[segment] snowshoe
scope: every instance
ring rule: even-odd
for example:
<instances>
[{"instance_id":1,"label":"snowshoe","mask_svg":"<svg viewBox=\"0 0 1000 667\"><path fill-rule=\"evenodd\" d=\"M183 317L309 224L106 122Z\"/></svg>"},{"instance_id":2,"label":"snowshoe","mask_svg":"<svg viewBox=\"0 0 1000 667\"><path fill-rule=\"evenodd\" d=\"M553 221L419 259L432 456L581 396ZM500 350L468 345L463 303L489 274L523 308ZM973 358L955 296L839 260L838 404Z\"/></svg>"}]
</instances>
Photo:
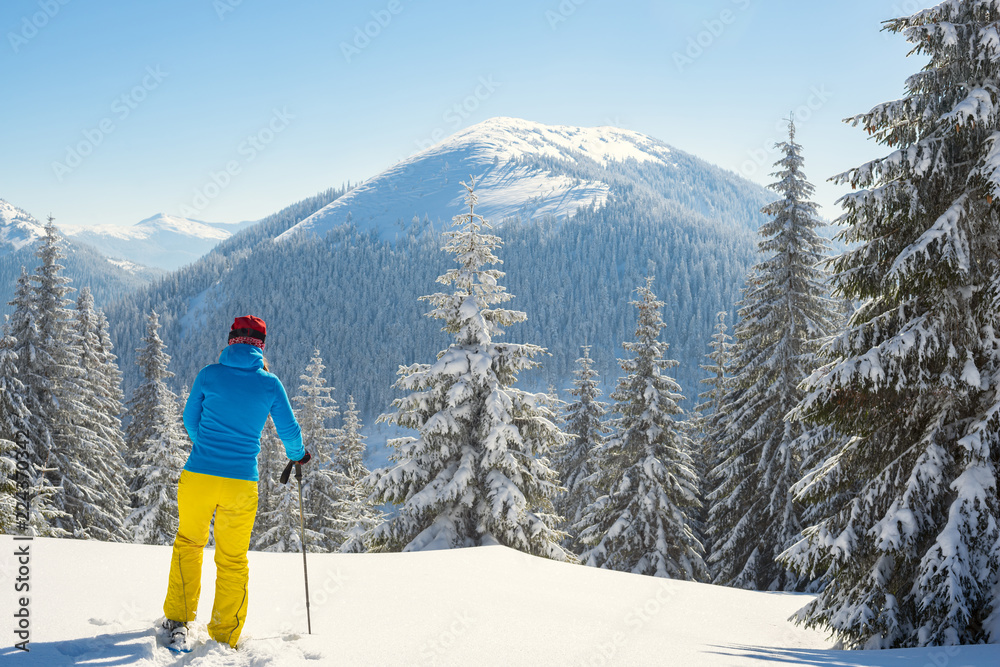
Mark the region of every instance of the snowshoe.
<instances>
[{"instance_id":1,"label":"snowshoe","mask_svg":"<svg viewBox=\"0 0 1000 667\"><path fill-rule=\"evenodd\" d=\"M166 632L166 641L165 645L168 650L177 653L187 653L191 650L188 644L188 631L186 623L169 619L165 619L161 625Z\"/></svg>"}]
</instances>

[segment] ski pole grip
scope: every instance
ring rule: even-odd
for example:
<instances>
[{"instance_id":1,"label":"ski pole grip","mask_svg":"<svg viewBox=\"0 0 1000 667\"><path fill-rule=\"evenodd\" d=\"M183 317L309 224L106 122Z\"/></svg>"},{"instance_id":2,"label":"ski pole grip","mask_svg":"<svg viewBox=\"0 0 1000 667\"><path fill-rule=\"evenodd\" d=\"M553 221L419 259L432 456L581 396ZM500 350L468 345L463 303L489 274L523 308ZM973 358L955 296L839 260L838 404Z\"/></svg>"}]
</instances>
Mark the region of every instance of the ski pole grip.
<instances>
[{"instance_id":1,"label":"ski pole grip","mask_svg":"<svg viewBox=\"0 0 1000 667\"><path fill-rule=\"evenodd\" d=\"M285 484L288 482L290 475L292 467L295 462L291 460L289 460L280 477L280 483Z\"/></svg>"},{"instance_id":2,"label":"ski pole grip","mask_svg":"<svg viewBox=\"0 0 1000 667\"><path fill-rule=\"evenodd\" d=\"M295 469L295 478L300 482L301 482L302 476L302 465L296 462Z\"/></svg>"}]
</instances>

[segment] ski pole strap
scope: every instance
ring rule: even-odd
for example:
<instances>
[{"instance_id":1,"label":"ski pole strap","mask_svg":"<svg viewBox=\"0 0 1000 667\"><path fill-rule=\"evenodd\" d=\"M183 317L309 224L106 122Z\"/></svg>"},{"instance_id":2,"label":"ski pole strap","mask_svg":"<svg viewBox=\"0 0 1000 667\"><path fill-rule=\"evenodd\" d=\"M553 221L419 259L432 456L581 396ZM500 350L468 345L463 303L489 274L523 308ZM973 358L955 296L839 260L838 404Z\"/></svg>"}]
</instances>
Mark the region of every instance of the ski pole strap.
<instances>
[{"instance_id":1,"label":"ski pole strap","mask_svg":"<svg viewBox=\"0 0 1000 667\"><path fill-rule=\"evenodd\" d=\"M291 460L289 460L280 477L280 483L285 484L289 481L291 470L295 462ZM299 478L301 478L301 473L299 472L297 476Z\"/></svg>"}]
</instances>

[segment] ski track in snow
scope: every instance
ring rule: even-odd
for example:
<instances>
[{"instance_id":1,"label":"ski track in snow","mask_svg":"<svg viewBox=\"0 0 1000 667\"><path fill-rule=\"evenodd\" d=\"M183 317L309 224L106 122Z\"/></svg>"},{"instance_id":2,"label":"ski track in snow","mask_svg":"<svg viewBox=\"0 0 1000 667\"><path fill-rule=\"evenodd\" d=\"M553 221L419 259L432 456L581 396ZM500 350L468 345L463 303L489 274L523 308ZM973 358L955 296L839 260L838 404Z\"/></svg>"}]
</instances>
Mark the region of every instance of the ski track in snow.
<instances>
[{"instance_id":1,"label":"ski track in snow","mask_svg":"<svg viewBox=\"0 0 1000 667\"><path fill-rule=\"evenodd\" d=\"M206 550L199 618L192 626L193 651L177 656L159 644L155 627L160 617L170 558L170 547L40 538L30 541L30 653L16 650L12 622L17 596L10 584L18 568L11 536L0 537L0 577L5 583L0 600L0 615L7 620L0 655L2 665L139 665L150 667L173 665L251 667L291 665L603 665L703 667L806 665L821 667L996 667L1000 662L1000 645L884 651L836 651L824 634L795 626L786 620L811 598L804 595L754 592L619 573L548 561L498 546L407 554L310 554L309 559L312 635L306 634L301 555L252 552L248 622L237 652L209 639L205 627L214 594L214 551Z\"/></svg>"}]
</instances>

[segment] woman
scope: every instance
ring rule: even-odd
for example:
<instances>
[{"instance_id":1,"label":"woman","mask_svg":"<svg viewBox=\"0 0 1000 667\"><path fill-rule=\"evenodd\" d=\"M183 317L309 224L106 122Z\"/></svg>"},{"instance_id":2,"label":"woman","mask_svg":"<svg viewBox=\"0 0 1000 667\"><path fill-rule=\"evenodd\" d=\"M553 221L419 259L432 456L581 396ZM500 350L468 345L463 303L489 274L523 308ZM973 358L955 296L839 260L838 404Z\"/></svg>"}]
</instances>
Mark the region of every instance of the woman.
<instances>
[{"instance_id":1,"label":"woman","mask_svg":"<svg viewBox=\"0 0 1000 667\"><path fill-rule=\"evenodd\" d=\"M214 513L217 575L215 598L208 631L212 638L235 648L243 628L248 599L248 548L257 508L258 453L261 433L270 413L288 458L304 464L311 458L302 443L301 432L280 379L270 373L263 355L267 324L256 316L236 317L229 334L228 344L218 363L204 367L197 376L184 409L183 420L193 446L178 485L179 527L173 547L167 596L164 604L165 626L170 638L168 646L174 650L187 651L187 623L195 620L200 592L202 557Z\"/></svg>"}]
</instances>

